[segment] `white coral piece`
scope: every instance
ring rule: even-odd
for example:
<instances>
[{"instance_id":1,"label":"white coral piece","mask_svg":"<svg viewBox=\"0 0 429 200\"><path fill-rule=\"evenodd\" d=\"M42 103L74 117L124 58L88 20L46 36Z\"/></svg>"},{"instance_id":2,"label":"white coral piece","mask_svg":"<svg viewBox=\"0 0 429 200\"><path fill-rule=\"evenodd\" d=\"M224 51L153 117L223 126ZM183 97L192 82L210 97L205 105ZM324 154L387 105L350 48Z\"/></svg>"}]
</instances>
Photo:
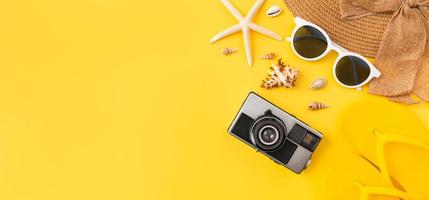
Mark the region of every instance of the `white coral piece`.
<instances>
[{"instance_id":1,"label":"white coral piece","mask_svg":"<svg viewBox=\"0 0 429 200\"><path fill-rule=\"evenodd\" d=\"M295 86L295 82L298 76L299 71L289 66L285 66L280 59L277 64L273 64L273 65L270 69L267 79L262 81L261 87L268 89L274 88L277 87L283 87L290 88Z\"/></svg>"}]
</instances>

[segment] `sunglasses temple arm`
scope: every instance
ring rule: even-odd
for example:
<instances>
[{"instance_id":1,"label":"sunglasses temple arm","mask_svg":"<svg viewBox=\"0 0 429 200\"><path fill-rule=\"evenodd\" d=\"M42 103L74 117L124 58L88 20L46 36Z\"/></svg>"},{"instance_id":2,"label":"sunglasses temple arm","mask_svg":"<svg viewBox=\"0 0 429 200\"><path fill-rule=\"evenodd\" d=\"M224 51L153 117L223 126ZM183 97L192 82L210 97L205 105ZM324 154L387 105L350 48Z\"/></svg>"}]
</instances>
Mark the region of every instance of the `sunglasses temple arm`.
<instances>
[{"instance_id":1,"label":"sunglasses temple arm","mask_svg":"<svg viewBox=\"0 0 429 200\"><path fill-rule=\"evenodd\" d=\"M373 66L374 68L374 77L378 78L379 76L380 78L381 72L374 66Z\"/></svg>"}]
</instances>

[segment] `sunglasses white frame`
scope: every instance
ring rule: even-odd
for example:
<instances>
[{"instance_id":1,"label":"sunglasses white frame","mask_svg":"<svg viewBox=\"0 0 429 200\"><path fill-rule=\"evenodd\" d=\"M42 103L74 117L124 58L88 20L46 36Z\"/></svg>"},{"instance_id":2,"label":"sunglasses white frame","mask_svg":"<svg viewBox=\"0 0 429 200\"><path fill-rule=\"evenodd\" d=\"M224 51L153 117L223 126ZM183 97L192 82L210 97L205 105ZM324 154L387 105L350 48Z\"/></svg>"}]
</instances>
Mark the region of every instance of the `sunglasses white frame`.
<instances>
[{"instance_id":1,"label":"sunglasses white frame","mask_svg":"<svg viewBox=\"0 0 429 200\"><path fill-rule=\"evenodd\" d=\"M335 79L338 83L344 87L349 88L354 88L361 89L361 87L369 82L373 78L378 78L382 73L370 62L364 57L358 54L348 51L332 41L326 32L322 28L317 25L307 21L299 17L295 17L295 23L296 25L292 33L291 37L286 38L287 41L291 43L292 48L295 54L299 57L304 60L311 61L315 61L320 59L326 56L326 54L333 50L339 54L334 64L333 69L333 75ZM313 58L306 58L300 55L296 50L292 41L298 29L303 26L310 26L315 28L323 34L327 41L327 47L325 51L320 56ZM336 68L339 61L346 56L354 56L359 58L366 62L370 68L370 73L366 80L360 84L351 86L350 85L346 85L339 81L336 74Z\"/></svg>"}]
</instances>

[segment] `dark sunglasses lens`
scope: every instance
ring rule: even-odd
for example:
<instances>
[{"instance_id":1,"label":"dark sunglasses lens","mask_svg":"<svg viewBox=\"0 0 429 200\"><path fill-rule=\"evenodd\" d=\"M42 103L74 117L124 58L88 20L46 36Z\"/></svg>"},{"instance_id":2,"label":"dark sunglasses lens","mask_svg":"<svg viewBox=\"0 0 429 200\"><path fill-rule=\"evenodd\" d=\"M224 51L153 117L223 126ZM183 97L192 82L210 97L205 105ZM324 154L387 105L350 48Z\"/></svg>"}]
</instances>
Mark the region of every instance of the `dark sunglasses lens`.
<instances>
[{"instance_id":1,"label":"dark sunglasses lens","mask_svg":"<svg viewBox=\"0 0 429 200\"><path fill-rule=\"evenodd\" d=\"M326 51L327 47L327 40L323 34L322 32L311 26L301 26L296 32L293 39L293 45L297 53L303 57L308 58L315 58L321 55Z\"/></svg>"},{"instance_id":2,"label":"dark sunglasses lens","mask_svg":"<svg viewBox=\"0 0 429 200\"><path fill-rule=\"evenodd\" d=\"M338 80L345 85L350 86L355 86L360 84L367 80L370 74L370 68L368 64L362 59L355 56L346 56L341 58L338 62L336 67L335 74Z\"/></svg>"}]
</instances>

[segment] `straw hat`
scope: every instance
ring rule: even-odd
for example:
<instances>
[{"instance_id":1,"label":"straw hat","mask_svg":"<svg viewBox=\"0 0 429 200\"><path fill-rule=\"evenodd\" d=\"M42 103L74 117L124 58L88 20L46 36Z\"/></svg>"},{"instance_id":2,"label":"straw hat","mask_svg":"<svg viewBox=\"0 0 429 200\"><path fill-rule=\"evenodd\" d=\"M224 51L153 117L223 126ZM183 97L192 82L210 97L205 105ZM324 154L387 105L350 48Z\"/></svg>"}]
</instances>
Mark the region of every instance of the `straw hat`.
<instances>
[{"instance_id":1,"label":"straw hat","mask_svg":"<svg viewBox=\"0 0 429 200\"><path fill-rule=\"evenodd\" d=\"M391 18L393 13L383 13L370 15L361 18L350 20L341 19L339 4L339 0L284 0L287 6L294 16L298 16L316 24L323 28L329 35L332 40L343 47L350 51L352 51L368 57L376 57L379 46L388 23Z\"/></svg>"}]
</instances>

